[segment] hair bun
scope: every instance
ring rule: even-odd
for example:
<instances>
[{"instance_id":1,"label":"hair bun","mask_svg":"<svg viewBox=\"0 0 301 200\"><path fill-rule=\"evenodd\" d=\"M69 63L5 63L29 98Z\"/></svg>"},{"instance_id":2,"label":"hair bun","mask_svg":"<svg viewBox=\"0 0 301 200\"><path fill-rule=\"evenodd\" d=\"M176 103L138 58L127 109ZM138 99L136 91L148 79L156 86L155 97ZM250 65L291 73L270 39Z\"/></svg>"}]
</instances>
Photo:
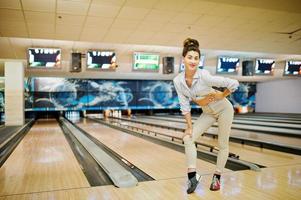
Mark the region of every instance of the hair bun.
<instances>
[{"instance_id":1,"label":"hair bun","mask_svg":"<svg viewBox=\"0 0 301 200\"><path fill-rule=\"evenodd\" d=\"M188 38L184 40L184 45L183 43L184 47L184 48L189 46L193 46L197 48L199 48L199 44L197 40L189 38Z\"/></svg>"}]
</instances>

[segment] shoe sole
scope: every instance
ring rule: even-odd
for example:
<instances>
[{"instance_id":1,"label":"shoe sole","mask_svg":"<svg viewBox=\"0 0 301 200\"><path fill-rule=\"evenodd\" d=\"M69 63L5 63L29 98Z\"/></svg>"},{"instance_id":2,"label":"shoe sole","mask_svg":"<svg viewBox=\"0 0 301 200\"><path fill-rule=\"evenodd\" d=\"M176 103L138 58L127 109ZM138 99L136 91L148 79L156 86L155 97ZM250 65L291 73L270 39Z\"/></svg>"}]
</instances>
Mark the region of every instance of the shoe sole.
<instances>
[{"instance_id":1,"label":"shoe sole","mask_svg":"<svg viewBox=\"0 0 301 200\"><path fill-rule=\"evenodd\" d=\"M220 188L216 189L214 189L210 188L211 191L216 191L220 190Z\"/></svg>"}]
</instances>

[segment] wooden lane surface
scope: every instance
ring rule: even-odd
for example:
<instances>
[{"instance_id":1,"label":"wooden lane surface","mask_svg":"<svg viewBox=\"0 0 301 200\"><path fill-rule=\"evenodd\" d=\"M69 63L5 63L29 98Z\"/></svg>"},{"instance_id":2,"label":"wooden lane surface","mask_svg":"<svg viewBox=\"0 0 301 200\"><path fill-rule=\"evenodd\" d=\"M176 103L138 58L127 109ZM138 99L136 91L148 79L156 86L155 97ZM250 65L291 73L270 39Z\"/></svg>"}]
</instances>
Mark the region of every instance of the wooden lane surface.
<instances>
[{"instance_id":1,"label":"wooden lane surface","mask_svg":"<svg viewBox=\"0 0 301 200\"><path fill-rule=\"evenodd\" d=\"M7 195L54 190L76 188L85 187L89 187L89 184L84 175L73 153L60 128L55 120L51 120L47 121L38 121L31 129L16 148L0 169L0 196Z\"/></svg>"},{"instance_id":2,"label":"wooden lane surface","mask_svg":"<svg viewBox=\"0 0 301 200\"><path fill-rule=\"evenodd\" d=\"M291 118L283 117L278 117L260 116L250 116L238 115L234 115L234 119L246 120L253 121L257 121L274 122L280 122L296 124L300 124L301 122L301 117L295 117ZM167 117L178 118L182 118L184 117L180 114L176 115L156 115L154 116L161 117ZM199 117L201 115L199 114L197 115L193 115L192 118L194 119ZM137 117L140 116L142 115L137 115Z\"/></svg>"},{"instance_id":3,"label":"wooden lane surface","mask_svg":"<svg viewBox=\"0 0 301 200\"><path fill-rule=\"evenodd\" d=\"M263 122L276 123L280 123L295 124L300 125L301 123L301 121L295 120L291 120L279 119L275 119L261 118L257 117L259 118L256 118L252 117L254 118L240 117L234 117L234 119L241 120L247 120L251 122Z\"/></svg>"},{"instance_id":4,"label":"wooden lane surface","mask_svg":"<svg viewBox=\"0 0 301 200\"><path fill-rule=\"evenodd\" d=\"M278 113L276 113L271 115L263 114L257 114L247 115L249 114L245 115L246 114L239 115L239 114L234 116L237 117L239 117L244 118L242 117L249 118L264 118L275 119L288 120L292 120L301 121L301 116L300 114L294 115L282 115Z\"/></svg>"},{"instance_id":5,"label":"wooden lane surface","mask_svg":"<svg viewBox=\"0 0 301 200\"><path fill-rule=\"evenodd\" d=\"M249 200L259 199L262 200L273 200L277 199L281 200L285 199L292 200L299 200L301 195L301 165L281 166L278 167L262 169L262 171L258 172L247 170L242 171L230 172L223 174L221 182L222 186L221 190L214 192L209 190L211 175L207 175L203 177L194 194L188 195L186 193L186 178L178 178L155 181L141 182L136 187L128 188L117 188L113 186L105 186L89 188L71 189L59 191L36 193L32 194L7 196L6 198L0 198L0 200L23 200L28 199L51 200L55 199L60 200L107 199L118 200L140 199L147 200L162 199L166 200L183 199L195 200L202 199L215 200L215 199L238 200L244 199Z\"/></svg>"},{"instance_id":6,"label":"wooden lane surface","mask_svg":"<svg viewBox=\"0 0 301 200\"><path fill-rule=\"evenodd\" d=\"M233 124L236 125L248 125L252 126L253 125L261 127L269 126L270 127L275 128L280 127L278 128L294 129L301 130L301 124L297 124L299 123L295 121L287 121L283 120L283 121L280 120L276 121L278 120L272 121L274 120L269 121L265 121L265 119L259 118L238 118L234 117ZM179 116L176 117L168 115L169 116L154 116L152 117L157 118L170 119L175 120L175 118L178 120L180 120L184 118ZM194 120L198 118L197 116L191 118ZM145 116L148 117L150 116Z\"/></svg>"},{"instance_id":7,"label":"wooden lane surface","mask_svg":"<svg viewBox=\"0 0 301 200\"><path fill-rule=\"evenodd\" d=\"M272 150L251 146L247 145L243 145L239 143L229 142L229 148L230 152L234 153L240 156L240 159L256 163L261 165L268 166L276 166L290 164L301 164L301 156ZM182 134L182 132L178 132L173 130L169 130L146 125L128 122L124 121L122 123L138 127L163 133L168 135L180 137ZM199 142L204 143L215 146L219 146L217 140L210 137L202 136L198 140ZM164 124L172 127L176 127L175 122L167 122L156 120L148 119L144 119L144 121L159 124ZM204 149L200 146L199 147L200 149ZM207 149L209 148L204 148Z\"/></svg>"},{"instance_id":8,"label":"wooden lane surface","mask_svg":"<svg viewBox=\"0 0 301 200\"><path fill-rule=\"evenodd\" d=\"M231 132L231 136L232 136L254 140L263 141L286 145L300 147L301 145L301 138L297 138L278 135L267 134L249 131L244 130L232 129ZM157 119L151 118L146 118L141 117L137 119L142 120L142 121L146 120L149 122L158 123L179 128L185 128L187 124L183 123L186 120L182 119L172 119L177 121L179 122L164 121L164 117L160 117ZM206 132L214 134L217 134L218 128L216 127L210 127ZM169 119L171 118L166 118Z\"/></svg>"},{"instance_id":9,"label":"wooden lane surface","mask_svg":"<svg viewBox=\"0 0 301 200\"><path fill-rule=\"evenodd\" d=\"M234 117L233 124L234 125L238 125L238 129L240 129L240 126L245 125L243 126L246 126L241 128L250 127L257 127L257 126L261 129L262 127L263 131L266 127L270 127L277 130L283 130L284 134L286 129L289 131L293 129L297 131L301 131L301 124L292 123L286 122L281 122L277 121L273 122L269 122L261 121L263 119L248 119L250 118L242 119L235 119ZM146 116L142 116L142 118L145 117L145 118L162 119L170 120L174 121L185 122L184 118L183 117L179 117L161 116L152 116L154 117ZM194 121L199 118L197 117L193 117L192 120ZM217 125L217 123L216 123L213 125Z\"/></svg>"},{"instance_id":10,"label":"wooden lane surface","mask_svg":"<svg viewBox=\"0 0 301 200\"><path fill-rule=\"evenodd\" d=\"M92 122L94 121L84 119L82 123L78 123L77 125L87 132L114 151L120 155L152 177L157 180L164 179L174 178L179 177L185 177L187 172L185 161L185 154L171 149L148 141L144 139L113 129L98 123ZM212 173L215 169L215 165L201 160L197 160L198 169L199 173L203 174Z\"/></svg>"}]
</instances>

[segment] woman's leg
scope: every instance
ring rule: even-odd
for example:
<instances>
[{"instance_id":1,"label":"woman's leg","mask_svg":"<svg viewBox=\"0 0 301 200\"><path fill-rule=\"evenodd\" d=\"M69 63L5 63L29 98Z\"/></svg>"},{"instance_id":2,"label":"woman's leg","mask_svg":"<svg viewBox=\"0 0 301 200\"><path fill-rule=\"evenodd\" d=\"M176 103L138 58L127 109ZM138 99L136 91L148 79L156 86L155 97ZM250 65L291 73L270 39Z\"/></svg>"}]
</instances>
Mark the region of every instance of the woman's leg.
<instances>
[{"instance_id":1,"label":"woman's leg","mask_svg":"<svg viewBox=\"0 0 301 200\"><path fill-rule=\"evenodd\" d=\"M227 161L228 156L229 152L229 138L231 130L231 127L233 119L234 113L233 108L230 102L227 102L231 105L226 105L225 109L220 112L218 119L218 144L219 150L217 160L217 167L216 171L220 174L223 170Z\"/></svg>"},{"instance_id":2,"label":"woman's leg","mask_svg":"<svg viewBox=\"0 0 301 200\"><path fill-rule=\"evenodd\" d=\"M195 191L201 177L197 174L196 173L196 161L197 155L195 143L196 139L213 124L216 120L212 115L207 114L203 113L194 123L193 128L192 137L186 135L183 139L185 148L185 152L188 170L188 186L187 193L189 194Z\"/></svg>"},{"instance_id":3,"label":"woman's leg","mask_svg":"<svg viewBox=\"0 0 301 200\"><path fill-rule=\"evenodd\" d=\"M210 186L210 190L216 191L220 189L220 182L221 174L226 164L228 158L229 150L229 137L230 135L234 112L231 104L228 100L226 101L225 102L224 109L219 113L218 122L218 144L219 150L217 160L216 171L214 175L213 176L212 181Z\"/></svg>"},{"instance_id":4,"label":"woman's leg","mask_svg":"<svg viewBox=\"0 0 301 200\"><path fill-rule=\"evenodd\" d=\"M193 127L192 137L186 136L183 138L185 149L185 153L188 171L188 172L192 172L196 170L196 162L197 154L196 149L195 142L200 136L202 134L216 121L216 118L212 115L204 113L194 122Z\"/></svg>"}]
</instances>

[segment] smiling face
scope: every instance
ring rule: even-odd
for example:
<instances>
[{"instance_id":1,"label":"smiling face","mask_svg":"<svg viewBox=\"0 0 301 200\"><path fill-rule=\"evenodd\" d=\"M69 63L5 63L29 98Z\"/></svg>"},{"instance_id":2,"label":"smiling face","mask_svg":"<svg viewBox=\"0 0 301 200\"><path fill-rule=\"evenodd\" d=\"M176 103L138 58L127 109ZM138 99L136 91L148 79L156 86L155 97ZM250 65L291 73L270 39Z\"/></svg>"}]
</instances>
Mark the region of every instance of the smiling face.
<instances>
[{"instance_id":1,"label":"smiling face","mask_svg":"<svg viewBox=\"0 0 301 200\"><path fill-rule=\"evenodd\" d=\"M185 71L189 70L187 71L195 71L198 67L200 60L199 53L196 51L188 51L183 60L184 60L185 70Z\"/></svg>"}]
</instances>

